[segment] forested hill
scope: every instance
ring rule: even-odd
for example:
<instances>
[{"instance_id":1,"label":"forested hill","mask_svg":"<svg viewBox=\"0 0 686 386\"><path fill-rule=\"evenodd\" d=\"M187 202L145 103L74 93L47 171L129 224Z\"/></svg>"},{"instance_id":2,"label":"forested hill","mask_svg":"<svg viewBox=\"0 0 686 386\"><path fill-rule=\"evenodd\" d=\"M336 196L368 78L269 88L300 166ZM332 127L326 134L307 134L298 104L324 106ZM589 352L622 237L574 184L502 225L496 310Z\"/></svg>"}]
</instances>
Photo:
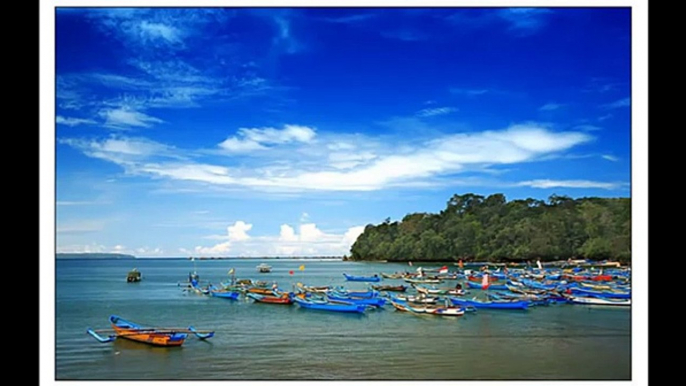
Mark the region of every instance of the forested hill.
<instances>
[{"instance_id":1,"label":"forested hill","mask_svg":"<svg viewBox=\"0 0 686 386\"><path fill-rule=\"evenodd\" d=\"M631 260L631 198L585 198L573 199L566 196L553 195L546 201L532 199L507 201L503 194L494 194L487 197L473 194L456 195L447 202L447 207L438 214L424 213L407 214L401 221L392 222L388 219L379 225L368 225L351 248L351 260L430 261L518 261L539 259L543 261L571 258Z\"/></svg>"},{"instance_id":2,"label":"forested hill","mask_svg":"<svg viewBox=\"0 0 686 386\"><path fill-rule=\"evenodd\" d=\"M114 253L57 253L56 256L57 259L135 259L135 256L131 255Z\"/></svg>"}]
</instances>

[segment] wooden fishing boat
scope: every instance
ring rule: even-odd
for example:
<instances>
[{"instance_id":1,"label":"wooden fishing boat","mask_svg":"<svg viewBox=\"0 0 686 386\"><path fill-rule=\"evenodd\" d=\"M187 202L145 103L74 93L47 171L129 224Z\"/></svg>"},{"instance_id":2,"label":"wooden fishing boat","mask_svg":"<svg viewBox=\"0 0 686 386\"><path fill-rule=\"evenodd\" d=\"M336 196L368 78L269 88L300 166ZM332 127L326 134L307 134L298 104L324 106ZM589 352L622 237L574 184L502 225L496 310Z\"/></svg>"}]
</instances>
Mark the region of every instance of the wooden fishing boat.
<instances>
[{"instance_id":1,"label":"wooden fishing boat","mask_svg":"<svg viewBox=\"0 0 686 386\"><path fill-rule=\"evenodd\" d=\"M128 283L135 282L140 282L142 278L141 272L136 269L138 268L133 268L132 270L128 272L127 277L127 279L126 279Z\"/></svg>"},{"instance_id":2,"label":"wooden fishing boat","mask_svg":"<svg viewBox=\"0 0 686 386\"><path fill-rule=\"evenodd\" d=\"M368 282L379 282L381 279L378 275L374 274L374 275L370 277L349 275L345 273L343 273L343 274L347 281Z\"/></svg>"},{"instance_id":3,"label":"wooden fishing boat","mask_svg":"<svg viewBox=\"0 0 686 386\"><path fill-rule=\"evenodd\" d=\"M476 299L471 300L467 299L450 297L449 299L453 304L463 306L471 306L477 309L481 308L498 309L527 309L530 302L518 300L520 301L480 301Z\"/></svg>"},{"instance_id":4,"label":"wooden fishing boat","mask_svg":"<svg viewBox=\"0 0 686 386\"><path fill-rule=\"evenodd\" d=\"M238 299L240 292L234 291L236 290L226 289L221 289L214 287L210 287L210 296L234 300Z\"/></svg>"},{"instance_id":5,"label":"wooden fishing boat","mask_svg":"<svg viewBox=\"0 0 686 386\"><path fill-rule=\"evenodd\" d=\"M420 286L414 285L412 286L418 291L416 292L431 295L448 295L461 296L465 294L464 289L452 288L428 288Z\"/></svg>"},{"instance_id":6,"label":"wooden fishing boat","mask_svg":"<svg viewBox=\"0 0 686 386\"><path fill-rule=\"evenodd\" d=\"M491 290L506 290L508 289L506 284L497 284L489 283L488 289ZM466 283L469 288L472 289L482 289L482 287L481 283L477 283L472 281L467 281Z\"/></svg>"},{"instance_id":7,"label":"wooden fishing boat","mask_svg":"<svg viewBox=\"0 0 686 386\"><path fill-rule=\"evenodd\" d=\"M264 295L269 296L274 296L274 290L269 288L251 287L247 289L247 293Z\"/></svg>"},{"instance_id":8,"label":"wooden fishing boat","mask_svg":"<svg viewBox=\"0 0 686 386\"><path fill-rule=\"evenodd\" d=\"M356 304L349 302L325 300L316 300L302 296L296 296L292 298L300 307L309 309L336 312L359 313L364 313L367 307L366 305Z\"/></svg>"},{"instance_id":9,"label":"wooden fishing boat","mask_svg":"<svg viewBox=\"0 0 686 386\"><path fill-rule=\"evenodd\" d=\"M258 272L263 273L267 273L271 272L272 268L272 267L265 263L260 263L256 268Z\"/></svg>"},{"instance_id":10,"label":"wooden fishing boat","mask_svg":"<svg viewBox=\"0 0 686 386\"><path fill-rule=\"evenodd\" d=\"M575 304L591 305L606 306L631 306L631 299L620 299L602 298L592 297L570 296L566 296L569 302Z\"/></svg>"},{"instance_id":11,"label":"wooden fishing boat","mask_svg":"<svg viewBox=\"0 0 686 386\"><path fill-rule=\"evenodd\" d=\"M440 279L416 279L404 278L403 280L406 282L413 284L438 284L444 282Z\"/></svg>"},{"instance_id":12,"label":"wooden fishing boat","mask_svg":"<svg viewBox=\"0 0 686 386\"><path fill-rule=\"evenodd\" d=\"M407 288L407 286L401 285L396 286L386 285L380 285L378 286L372 285L373 290L382 291L401 292L405 292Z\"/></svg>"},{"instance_id":13,"label":"wooden fishing boat","mask_svg":"<svg viewBox=\"0 0 686 386\"><path fill-rule=\"evenodd\" d=\"M401 311L408 312L415 314L423 314L441 316L451 316L456 317L463 316L466 310L462 307L449 306L445 307L441 306L413 305L407 302L397 301L392 301L392 305L397 309Z\"/></svg>"},{"instance_id":14,"label":"wooden fishing boat","mask_svg":"<svg viewBox=\"0 0 686 386\"><path fill-rule=\"evenodd\" d=\"M381 297L367 298L360 298L345 296L338 296L331 294L327 295L328 300L335 301L348 302L354 304L370 306L375 307L382 307L386 304L386 299Z\"/></svg>"},{"instance_id":15,"label":"wooden fishing boat","mask_svg":"<svg viewBox=\"0 0 686 386\"><path fill-rule=\"evenodd\" d=\"M366 291L351 291L341 287L339 287L326 293L331 294L338 296L345 296L359 298L373 298L379 296L379 292L374 290Z\"/></svg>"},{"instance_id":16,"label":"wooden fishing boat","mask_svg":"<svg viewBox=\"0 0 686 386\"><path fill-rule=\"evenodd\" d=\"M611 298L609 299L631 299L631 292L627 292L603 291L598 291L582 288L570 288L569 291L572 294L584 297Z\"/></svg>"},{"instance_id":17,"label":"wooden fishing boat","mask_svg":"<svg viewBox=\"0 0 686 386\"><path fill-rule=\"evenodd\" d=\"M393 273L395 274L380 273L380 274L383 278L392 279L399 279L403 278L405 274L403 273Z\"/></svg>"},{"instance_id":18,"label":"wooden fishing boat","mask_svg":"<svg viewBox=\"0 0 686 386\"><path fill-rule=\"evenodd\" d=\"M298 288L306 292L315 293L326 293L332 289L330 286L306 286L301 283L298 283Z\"/></svg>"},{"instance_id":19,"label":"wooden fishing boat","mask_svg":"<svg viewBox=\"0 0 686 386\"><path fill-rule=\"evenodd\" d=\"M293 297L288 293L283 293L276 296L273 293L271 296L258 294L259 293L250 293L250 292L245 295L255 300L256 302L274 304L284 304L289 305L293 303Z\"/></svg>"},{"instance_id":20,"label":"wooden fishing boat","mask_svg":"<svg viewBox=\"0 0 686 386\"><path fill-rule=\"evenodd\" d=\"M415 296L396 296L391 298L393 300L408 302L414 303L427 304L435 304L440 299L437 297Z\"/></svg>"},{"instance_id":21,"label":"wooden fishing boat","mask_svg":"<svg viewBox=\"0 0 686 386\"><path fill-rule=\"evenodd\" d=\"M87 333L102 343L111 342L118 338L126 339L155 346L172 347L180 346L184 343L190 332L194 334L200 339L207 339L214 336L214 331L198 331L192 326L185 328L165 328L145 327L133 322L124 319L116 315L111 315L109 320L113 329L105 331L112 331L113 333L106 337L100 335L104 330L99 330L87 329Z\"/></svg>"},{"instance_id":22,"label":"wooden fishing boat","mask_svg":"<svg viewBox=\"0 0 686 386\"><path fill-rule=\"evenodd\" d=\"M481 283L483 279L483 278L481 275L477 276L471 275L467 277L467 280L471 282L476 282ZM496 277L489 275L488 280L490 282L501 280Z\"/></svg>"}]
</instances>

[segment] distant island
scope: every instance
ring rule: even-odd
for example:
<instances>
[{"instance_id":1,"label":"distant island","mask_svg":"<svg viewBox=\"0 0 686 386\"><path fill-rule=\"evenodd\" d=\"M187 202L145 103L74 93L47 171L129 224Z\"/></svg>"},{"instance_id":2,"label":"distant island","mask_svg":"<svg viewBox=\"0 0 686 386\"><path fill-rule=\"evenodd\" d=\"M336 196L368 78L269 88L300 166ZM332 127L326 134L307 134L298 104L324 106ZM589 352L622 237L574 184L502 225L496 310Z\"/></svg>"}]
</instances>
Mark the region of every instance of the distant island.
<instances>
[{"instance_id":1,"label":"distant island","mask_svg":"<svg viewBox=\"0 0 686 386\"><path fill-rule=\"evenodd\" d=\"M115 253L56 253L56 259L118 259L125 260L136 259L136 257L132 255Z\"/></svg>"}]
</instances>

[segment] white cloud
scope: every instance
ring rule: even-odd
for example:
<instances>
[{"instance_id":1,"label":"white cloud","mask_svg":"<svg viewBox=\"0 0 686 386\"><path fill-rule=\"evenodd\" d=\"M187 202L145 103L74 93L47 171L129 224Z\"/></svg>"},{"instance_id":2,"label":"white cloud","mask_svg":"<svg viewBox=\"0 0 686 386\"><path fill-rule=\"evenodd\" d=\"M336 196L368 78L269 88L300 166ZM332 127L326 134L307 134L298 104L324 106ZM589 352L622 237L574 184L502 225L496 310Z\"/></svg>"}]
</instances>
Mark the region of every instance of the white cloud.
<instances>
[{"instance_id":1,"label":"white cloud","mask_svg":"<svg viewBox=\"0 0 686 386\"><path fill-rule=\"evenodd\" d=\"M241 152L267 149L267 145L276 145L295 142L306 143L312 141L316 134L315 129L304 126L286 124L282 129L278 129L270 127L262 128L242 128L238 129L238 135L227 139L219 144L219 147L230 152Z\"/></svg>"},{"instance_id":2,"label":"white cloud","mask_svg":"<svg viewBox=\"0 0 686 386\"><path fill-rule=\"evenodd\" d=\"M196 255L215 256L340 256L349 254L350 248L359 235L364 231L364 226L357 226L349 228L343 233L330 233L319 229L315 223L303 223L298 226L298 233L293 226L286 224L281 224L279 235L251 237L253 238L223 242L210 247L196 246L193 251Z\"/></svg>"},{"instance_id":3,"label":"white cloud","mask_svg":"<svg viewBox=\"0 0 686 386\"><path fill-rule=\"evenodd\" d=\"M269 144L292 142L295 147L279 152L277 146L260 158L250 159L246 165L232 165L233 159L224 160L230 165L179 161L154 161L137 152L149 145L160 155L164 151L173 154L172 150L154 142L134 141L136 146L129 148L129 140L123 139L101 142L77 143L67 140L61 141L80 148L88 155L121 164L132 174L200 182L229 187L246 187L266 191L368 191L400 186L424 186L433 179L465 171L477 171L493 165L505 165L549 159L554 155L590 141L594 138L585 132L557 132L535 123L512 125L505 130L462 133L438 136L431 140L404 144L371 140L357 142L368 149L374 143L375 153L363 149L347 152L331 152L326 144L347 143L334 136L325 136L319 141L313 141L314 130L298 126L294 129L243 129L240 140Z\"/></svg>"},{"instance_id":4,"label":"white cloud","mask_svg":"<svg viewBox=\"0 0 686 386\"><path fill-rule=\"evenodd\" d=\"M309 220L309 214L307 212L303 212L301 215L300 220L301 223L308 222Z\"/></svg>"},{"instance_id":5,"label":"white cloud","mask_svg":"<svg viewBox=\"0 0 686 386\"><path fill-rule=\"evenodd\" d=\"M575 126L574 129L575 130L590 131L595 131L602 130L602 128L597 126L591 125L586 125L588 124L584 125Z\"/></svg>"},{"instance_id":6,"label":"white cloud","mask_svg":"<svg viewBox=\"0 0 686 386\"><path fill-rule=\"evenodd\" d=\"M631 105L631 98L624 98L608 104L603 105L602 107L606 109L616 109L624 107L630 107Z\"/></svg>"},{"instance_id":7,"label":"white cloud","mask_svg":"<svg viewBox=\"0 0 686 386\"><path fill-rule=\"evenodd\" d=\"M420 117L428 117L444 115L452 113L458 111L458 109L453 107L439 107L435 108L429 108L423 109L417 112L416 115Z\"/></svg>"},{"instance_id":8,"label":"white cloud","mask_svg":"<svg viewBox=\"0 0 686 386\"><path fill-rule=\"evenodd\" d=\"M228 237L229 241L240 241L249 239L251 237L246 233L252 228L252 224L247 224L242 221L237 221L231 226L227 227Z\"/></svg>"},{"instance_id":9,"label":"white cloud","mask_svg":"<svg viewBox=\"0 0 686 386\"><path fill-rule=\"evenodd\" d=\"M619 161L619 158L616 157L611 155L602 155L602 159L603 158L610 161L615 162Z\"/></svg>"},{"instance_id":10,"label":"white cloud","mask_svg":"<svg viewBox=\"0 0 686 386\"><path fill-rule=\"evenodd\" d=\"M529 187L546 189L551 188L595 188L611 190L619 188L623 184L581 180L557 180L542 179L538 180L524 181L517 184L519 186L527 186Z\"/></svg>"},{"instance_id":11,"label":"white cloud","mask_svg":"<svg viewBox=\"0 0 686 386\"><path fill-rule=\"evenodd\" d=\"M493 90L485 89L478 89L456 88L450 88L449 91L453 94L459 95L476 96L485 94Z\"/></svg>"},{"instance_id":12,"label":"white cloud","mask_svg":"<svg viewBox=\"0 0 686 386\"><path fill-rule=\"evenodd\" d=\"M78 125L85 124L93 124L97 123L93 120L89 119L76 118L68 117L56 116L56 122L57 124L61 124L73 127Z\"/></svg>"},{"instance_id":13,"label":"white cloud","mask_svg":"<svg viewBox=\"0 0 686 386\"><path fill-rule=\"evenodd\" d=\"M153 117L141 112L125 108L120 108L116 109L104 109L99 112L99 115L105 119L105 126L114 128L141 127L149 127L155 123L160 123L164 122L160 118Z\"/></svg>"},{"instance_id":14,"label":"white cloud","mask_svg":"<svg viewBox=\"0 0 686 386\"><path fill-rule=\"evenodd\" d=\"M552 102L544 105L539 108L540 111L552 111L557 110L564 106L563 104L553 103Z\"/></svg>"},{"instance_id":15,"label":"white cloud","mask_svg":"<svg viewBox=\"0 0 686 386\"><path fill-rule=\"evenodd\" d=\"M62 222L57 225L56 232L59 234L76 234L91 233L100 231L104 229L105 225L105 221L97 220L76 220L74 221L66 222Z\"/></svg>"},{"instance_id":16,"label":"white cloud","mask_svg":"<svg viewBox=\"0 0 686 386\"><path fill-rule=\"evenodd\" d=\"M159 23L154 23L143 20L138 26L142 38L154 40L155 39L162 39L170 43L181 43L181 34L180 30L172 26Z\"/></svg>"}]
</instances>

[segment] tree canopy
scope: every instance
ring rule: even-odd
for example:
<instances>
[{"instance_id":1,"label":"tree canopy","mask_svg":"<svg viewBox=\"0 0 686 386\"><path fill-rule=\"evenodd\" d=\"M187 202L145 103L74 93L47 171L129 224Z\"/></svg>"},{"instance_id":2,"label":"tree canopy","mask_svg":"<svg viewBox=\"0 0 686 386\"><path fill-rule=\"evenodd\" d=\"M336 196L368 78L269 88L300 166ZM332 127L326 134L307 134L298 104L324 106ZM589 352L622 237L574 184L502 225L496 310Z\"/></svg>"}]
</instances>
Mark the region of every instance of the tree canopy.
<instances>
[{"instance_id":1,"label":"tree canopy","mask_svg":"<svg viewBox=\"0 0 686 386\"><path fill-rule=\"evenodd\" d=\"M426 261L522 261L539 259L543 261L583 258L594 260L611 259L628 262L631 258L631 198L607 198L587 197L575 199L565 196L551 195L547 202L530 198L515 200L507 202L503 194L494 194L487 197L469 193L461 195L455 194L448 201L445 209L438 213L415 213L406 215L401 221L391 222L389 218L377 225L369 224L351 247L351 260Z\"/></svg>"}]
</instances>

